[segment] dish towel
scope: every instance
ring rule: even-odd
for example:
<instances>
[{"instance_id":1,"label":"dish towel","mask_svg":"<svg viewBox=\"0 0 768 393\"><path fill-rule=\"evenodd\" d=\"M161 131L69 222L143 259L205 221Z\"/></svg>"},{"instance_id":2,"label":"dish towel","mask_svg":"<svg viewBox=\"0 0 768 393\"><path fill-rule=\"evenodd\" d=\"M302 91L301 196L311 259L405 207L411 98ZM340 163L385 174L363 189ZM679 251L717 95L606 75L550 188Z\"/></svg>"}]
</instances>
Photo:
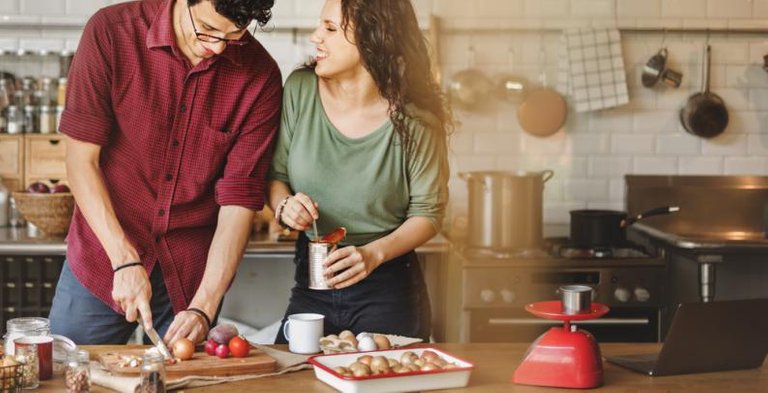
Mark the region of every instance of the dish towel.
<instances>
[{"instance_id":1,"label":"dish towel","mask_svg":"<svg viewBox=\"0 0 768 393\"><path fill-rule=\"evenodd\" d=\"M583 112L599 110L623 105L629 102L625 69L623 59L620 32L616 29L579 28L565 30L561 36L561 47L559 59L558 79L559 83L558 90L571 97L576 112Z\"/></svg>"},{"instance_id":2,"label":"dish towel","mask_svg":"<svg viewBox=\"0 0 768 393\"><path fill-rule=\"evenodd\" d=\"M277 363L276 372L267 374L256 374L220 377L189 376L167 381L166 390L173 390L205 386L228 382L239 381L277 375L312 368L307 362L310 356L295 354L260 345L253 345L275 359ZM135 393L140 383L140 377L129 377L113 375L104 369L99 362L92 361L90 366L92 382L97 385L122 393Z\"/></svg>"}]
</instances>

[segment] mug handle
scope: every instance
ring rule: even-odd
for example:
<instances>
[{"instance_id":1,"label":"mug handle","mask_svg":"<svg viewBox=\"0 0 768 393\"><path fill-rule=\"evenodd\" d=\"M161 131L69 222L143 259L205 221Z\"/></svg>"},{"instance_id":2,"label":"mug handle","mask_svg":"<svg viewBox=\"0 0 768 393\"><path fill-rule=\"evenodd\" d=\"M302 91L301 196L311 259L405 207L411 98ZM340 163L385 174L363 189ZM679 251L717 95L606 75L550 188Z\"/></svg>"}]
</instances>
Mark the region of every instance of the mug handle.
<instances>
[{"instance_id":1,"label":"mug handle","mask_svg":"<svg viewBox=\"0 0 768 393\"><path fill-rule=\"evenodd\" d=\"M291 320L286 320L285 324L283 326L283 333L285 337L289 342L290 340L289 334L288 332L288 328L290 321Z\"/></svg>"}]
</instances>

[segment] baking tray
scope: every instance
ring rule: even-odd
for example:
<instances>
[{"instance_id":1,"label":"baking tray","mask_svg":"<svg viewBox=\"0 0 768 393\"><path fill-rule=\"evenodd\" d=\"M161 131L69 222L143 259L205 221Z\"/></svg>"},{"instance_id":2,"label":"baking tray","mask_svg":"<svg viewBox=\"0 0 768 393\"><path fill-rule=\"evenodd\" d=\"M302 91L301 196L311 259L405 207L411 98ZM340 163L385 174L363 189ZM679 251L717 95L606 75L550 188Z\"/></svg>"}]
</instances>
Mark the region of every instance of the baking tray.
<instances>
[{"instance_id":1,"label":"baking tray","mask_svg":"<svg viewBox=\"0 0 768 393\"><path fill-rule=\"evenodd\" d=\"M349 353L343 353L324 355L317 355L310 358L309 363L313 365L316 377L320 380L341 392L348 393L368 393L417 391L465 387L468 383L470 375L475 365L439 349L425 346L421 347ZM389 358L400 359L403 353L411 351L420 356L426 350L432 351L448 362L455 363L458 367L445 370L419 371L400 374L393 373L374 375L364 377L342 376L332 369L338 366L347 366L363 355L382 356Z\"/></svg>"}]
</instances>

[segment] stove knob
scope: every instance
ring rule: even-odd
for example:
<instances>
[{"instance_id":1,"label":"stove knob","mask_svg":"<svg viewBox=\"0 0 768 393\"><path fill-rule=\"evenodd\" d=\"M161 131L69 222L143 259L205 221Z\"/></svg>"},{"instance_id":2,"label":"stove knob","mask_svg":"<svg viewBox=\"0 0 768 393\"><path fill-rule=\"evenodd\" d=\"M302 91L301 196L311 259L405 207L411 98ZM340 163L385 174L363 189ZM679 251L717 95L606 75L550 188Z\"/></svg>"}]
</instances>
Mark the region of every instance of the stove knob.
<instances>
[{"instance_id":1,"label":"stove knob","mask_svg":"<svg viewBox=\"0 0 768 393\"><path fill-rule=\"evenodd\" d=\"M645 302L649 300L651 296L649 292L646 288L640 287L636 287L634 290L634 294L637 301L641 302Z\"/></svg>"},{"instance_id":2,"label":"stove knob","mask_svg":"<svg viewBox=\"0 0 768 393\"><path fill-rule=\"evenodd\" d=\"M505 303L514 303L516 299L516 296L514 292L508 289L502 289L500 292L502 299Z\"/></svg>"},{"instance_id":3,"label":"stove knob","mask_svg":"<svg viewBox=\"0 0 768 393\"><path fill-rule=\"evenodd\" d=\"M481 290L480 295L481 300L485 303L492 303L495 299L495 294L492 290L488 289L483 289L485 290Z\"/></svg>"},{"instance_id":4,"label":"stove knob","mask_svg":"<svg viewBox=\"0 0 768 393\"><path fill-rule=\"evenodd\" d=\"M629 301L631 295L629 291L626 289L622 287L617 287L614 292L614 298L620 302L625 303Z\"/></svg>"}]
</instances>

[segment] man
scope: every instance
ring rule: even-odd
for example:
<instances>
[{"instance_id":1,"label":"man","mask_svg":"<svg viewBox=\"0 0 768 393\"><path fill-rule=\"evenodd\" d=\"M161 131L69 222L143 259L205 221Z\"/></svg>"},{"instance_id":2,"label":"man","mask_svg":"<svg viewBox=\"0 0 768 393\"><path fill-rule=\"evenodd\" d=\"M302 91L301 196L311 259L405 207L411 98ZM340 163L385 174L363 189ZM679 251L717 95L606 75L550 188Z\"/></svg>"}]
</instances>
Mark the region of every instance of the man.
<instances>
[{"instance_id":1,"label":"man","mask_svg":"<svg viewBox=\"0 0 768 393\"><path fill-rule=\"evenodd\" d=\"M126 343L140 315L146 328L154 326L169 344L182 336L198 342L204 339L233 277L249 236L253 215L264 205L265 177L271 157L271 145L280 120L281 76L275 61L245 28L254 19L262 26L269 20L274 0L148 0L115 5L100 10L88 21L72 64L67 101L59 129L67 136L67 175L77 203L67 241L67 261L61 275L50 314L52 331L72 338L78 344Z\"/></svg>"}]
</instances>

